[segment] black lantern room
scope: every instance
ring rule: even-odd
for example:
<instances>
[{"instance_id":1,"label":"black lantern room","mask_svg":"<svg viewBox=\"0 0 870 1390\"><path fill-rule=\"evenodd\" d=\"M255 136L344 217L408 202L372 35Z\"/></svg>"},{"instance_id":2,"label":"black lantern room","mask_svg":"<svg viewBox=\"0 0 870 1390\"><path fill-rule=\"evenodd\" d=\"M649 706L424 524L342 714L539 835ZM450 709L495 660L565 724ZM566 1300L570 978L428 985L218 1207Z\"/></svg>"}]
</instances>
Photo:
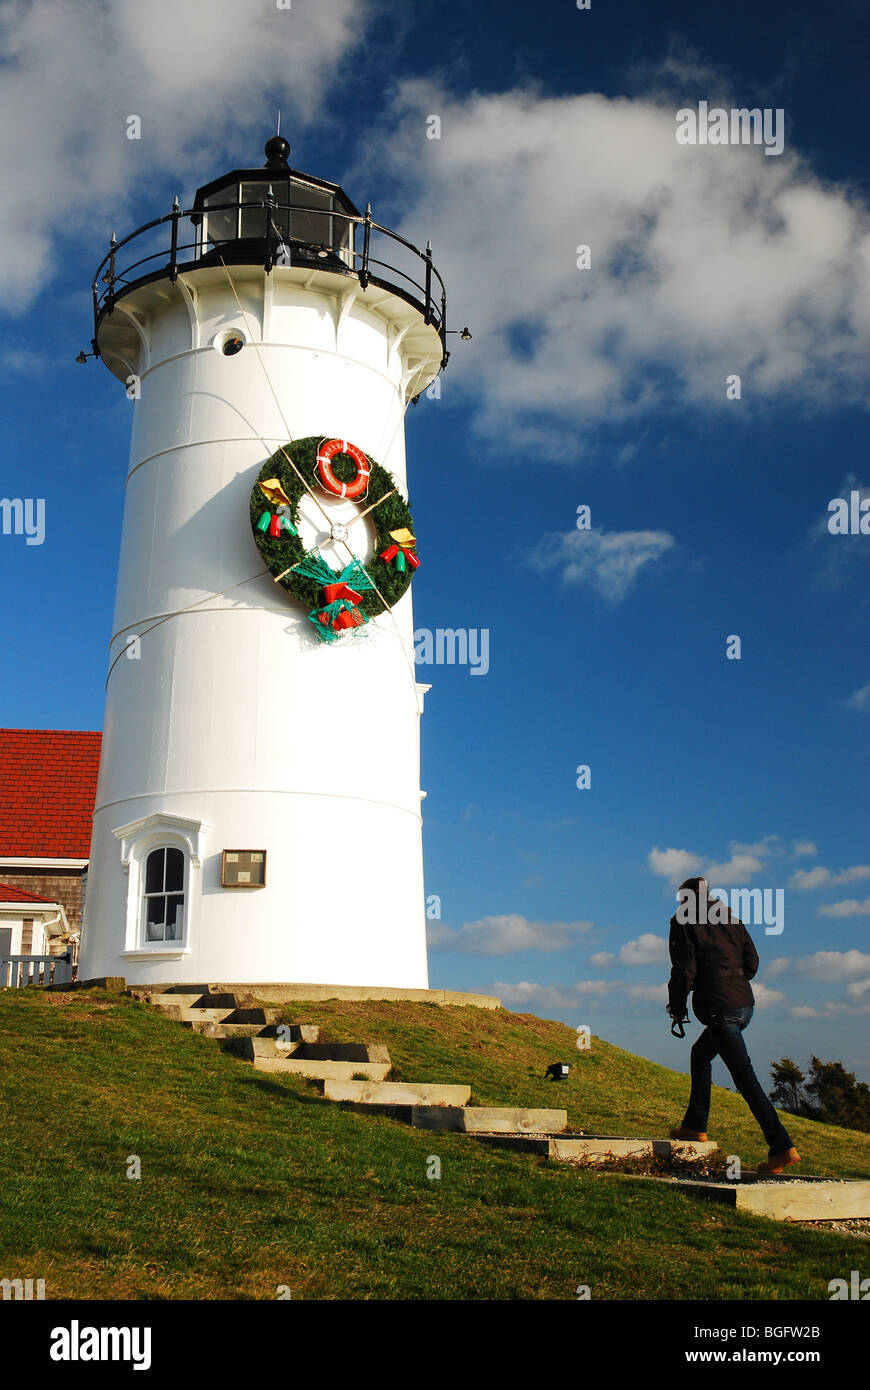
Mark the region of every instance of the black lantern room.
<instances>
[{"instance_id":1,"label":"black lantern room","mask_svg":"<svg viewBox=\"0 0 870 1390\"><path fill-rule=\"evenodd\" d=\"M289 168L290 145L280 135L270 138L264 147L268 162L263 168L236 170L197 189L191 219L198 230L197 254L201 264L220 258L238 263L260 258L264 242L271 247L275 263L309 261L326 269L354 268L354 230L362 215L338 185Z\"/></svg>"}]
</instances>

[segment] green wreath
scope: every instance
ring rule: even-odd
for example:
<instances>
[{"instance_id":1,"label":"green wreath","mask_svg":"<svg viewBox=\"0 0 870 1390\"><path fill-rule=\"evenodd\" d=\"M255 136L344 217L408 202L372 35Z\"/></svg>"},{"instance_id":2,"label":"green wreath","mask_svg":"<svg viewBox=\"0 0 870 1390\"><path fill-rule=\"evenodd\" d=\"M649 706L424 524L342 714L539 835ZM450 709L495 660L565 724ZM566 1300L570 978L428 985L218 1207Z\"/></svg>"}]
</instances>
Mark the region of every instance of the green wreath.
<instances>
[{"instance_id":1,"label":"green wreath","mask_svg":"<svg viewBox=\"0 0 870 1390\"><path fill-rule=\"evenodd\" d=\"M393 476L368 455L364 456L370 466L367 494L358 500L362 511L367 511L376 529L375 552L366 564L342 572L331 570L316 552L307 552L299 535L299 502L309 487L319 496L328 497L318 479L317 460L321 444L332 436L309 436L283 445L263 464L250 495L251 528L260 555L268 570L291 596L311 610L312 621L326 610L323 593L327 570L337 584L343 576L360 590L358 601L353 605L367 620L394 606L407 590L418 561L412 544L398 545L391 532L402 532L414 537L412 516ZM357 475L358 463L348 454L336 453L331 460L331 470L337 481L350 484ZM277 479L287 500L284 504L279 495L264 493L259 484ZM267 518L278 517L279 535L269 534ZM366 575L373 587L364 587Z\"/></svg>"}]
</instances>

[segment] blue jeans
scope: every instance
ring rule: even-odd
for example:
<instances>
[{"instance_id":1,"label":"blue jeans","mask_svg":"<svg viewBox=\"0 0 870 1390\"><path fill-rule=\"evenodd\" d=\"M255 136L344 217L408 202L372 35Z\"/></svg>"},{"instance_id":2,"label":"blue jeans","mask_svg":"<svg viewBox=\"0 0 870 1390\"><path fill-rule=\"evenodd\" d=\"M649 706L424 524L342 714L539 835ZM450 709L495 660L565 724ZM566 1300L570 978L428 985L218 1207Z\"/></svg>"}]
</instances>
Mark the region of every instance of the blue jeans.
<instances>
[{"instance_id":1,"label":"blue jeans","mask_svg":"<svg viewBox=\"0 0 870 1390\"><path fill-rule=\"evenodd\" d=\"M717 1055L721 1057L735 1084L762 1130L771 1154L783 1153L792 1146L792 1140L780 1120L772 1103L761 1087L752 1066L742 1034L754 1014L751 1005L717 1013L691 1049L691 1091L689 1104L683 1123L683 1127L699 1132L706 1132L711 1100L711 1062Z\"/></svg>"}]
</instances>

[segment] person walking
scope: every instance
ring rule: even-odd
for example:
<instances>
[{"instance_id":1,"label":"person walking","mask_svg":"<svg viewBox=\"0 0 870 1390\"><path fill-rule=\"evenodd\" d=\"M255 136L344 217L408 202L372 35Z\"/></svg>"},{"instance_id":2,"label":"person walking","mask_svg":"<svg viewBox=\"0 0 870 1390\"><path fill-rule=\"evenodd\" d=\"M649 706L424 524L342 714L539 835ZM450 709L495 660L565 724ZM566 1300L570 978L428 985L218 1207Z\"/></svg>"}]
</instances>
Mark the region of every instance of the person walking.
<instances>
[{"instance_id":1,"label":"person walking","mask_svg":"<svg viewBox=\"0 0 870 1390\"><path fill-rule=\"evenodd\" d=\"M706 1028L691 1049L691 1088L689 1104L681 1125L670 1131L670 1138L705 1142L711 1099L712 1060L719 1054L762 1131L769 1148L768 1160L759 1164L757 1172L777 1174L801 1159L774 1107L756 1077L742 1034L753 1016L755 1000L749 981L756 975L759 962L754 943L741 920L732 915L726 903L709 895L706 879L696 877L685 880L679 888L680 907L670 921L669 949L672 968L668 987L669 1001L666 1009L683 1037L682 1023L688 1020L686 1005L691 992L693 1013Z\"/></svg>"}]
</instances>

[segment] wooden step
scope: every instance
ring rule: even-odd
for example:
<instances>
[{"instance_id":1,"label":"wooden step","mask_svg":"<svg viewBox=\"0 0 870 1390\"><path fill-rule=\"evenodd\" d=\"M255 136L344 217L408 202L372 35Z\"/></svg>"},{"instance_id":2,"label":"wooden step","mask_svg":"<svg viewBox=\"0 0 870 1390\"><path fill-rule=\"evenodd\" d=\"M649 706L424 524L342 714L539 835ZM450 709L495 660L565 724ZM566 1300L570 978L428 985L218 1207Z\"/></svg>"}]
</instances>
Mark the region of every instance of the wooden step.
<instances>
[{"instance_id":1,"label":"wooden step","mask_svg":"<svg viewBox=\"0 0 870 1390\"><path fill-rule=\"evenodd\" d=\"M780 1220L807 1221L870 1219L870 1180L839 1180L810 1176L798 1178L757 1175L744 1172L740 1181L718 1181L664 1176L642 1177L623 1175L626 1181L660 1182L669 1184L694 1197L720 1202L741 1211Z\"/></svg>"},{"instance_id":2,"label":"wooden step","mask_svg":"<svg viewBox=\"0 0 870 1390\"><path fill-rule=\"evenodd\" d=\"M567 1111L554 1109L528 1109L493 1107L417 1106L411 1108L410 1123L417 1128L444 1131L450 1130L471 1133L531 1133L547 1135L556 1134L567 1128Z\"/></svg>"},{"instance_id":3,"label":"wooden step","mask_svg":"<svg viewBox=\"0 0 870 1390\"><path fill-rule=\"evenodd\" d=\"M192 992L184 993L177 992L175 993L153 993L142 996L145 1002L160 1010L184 1008L188 1009L197 1004L200 999L205 998L204 994Z\"/></svg>"},{"instance_id":4,"label":"wooden step","mask_svg":"<svg viewBox=\"0 0 870 1390\"><path fill-rule=\"evenodd\" d=\"M695 1143L679 1141L567 1133L533 1136L494 1134L477 1134L480 1141L495 1147L515 1149L545 1156L553 1160L604 1163L630 1158L663 1158L683 1163L703 1161L716 1153L718 1147L715 1142Z\"/></svg>"},{"instance_id":5,"label":"wooden step","mask_svg":"<svg viewBox=\"0 0 870 1390\"><path fill-rule=\"evenodd\" d=\"M256 1070L299 1076L314 1080L350 1081L355 1077L364 1077L369 1081L384 1081L392 1068L389 1063L357 1062L298 1059L292 1056L286 1057L257 1056L253 1060L253 1065Z\"/></svg>"},{"instance_id":6,"label":"wooden step","mask_svg":"<svg viewBox=\"0 0 870 1390\"><path fill-rule=\"evenodd\" d=\"M207 1018L198 1017L202 1011L193 1008L188 1017L181 1020L182 1026L214 1038L239 1038L260 1036L278 1038L278 1026L289 1027L289 1039L317 1041L320 1029L314 1025L292 1025L280 1025L281 1009L248 1009L231 1011L223 1021L215 1022Z\"/></svg>"},{"instance_id":7,"label":"wooden step","mask_svg":"<svg viewBox=\"0 0 870 1390\"><path fill-rule=\"evenodd\" d=\"M319 1030L311 1025L291 1026L289 1037L278 1034L277 1028L270 1028L255 1036L227 1039L225 1050L247 1058L290 1058L312 1061L338 1061L357 1064L384 1063L389 1068L391 1061L386 1046L374 1044L323 1042L310 1036Z\"/></svg>"},{"instance_id":8,"label":"wooden step","mask_svg":"<svg viewBox=\"0 0 870 1390\"><path fill-rule=\"evenodd\" d=\"M385 1107L444 1106L465 1107L470 1099L471 1085L456 1085L431 1083L384 1082L351 1081L324 1081L320 1092L329 1100L354 1104L362 1109L369 1107Z\"/></svg>"},{"instance_id":9,"label":"wooden step","mask_svg":"<svg viewBox=\"0 0 870 1390\"><path fill-rule=\"evenodd\" d=\"M196 1006L188 1007L180 1007L166 1006L160 1008L159 1012L170 1021L183 1023L189 1021L210 1022L225 1022L235 1011L231 1008L200 1008Z\"/></svg>"}]
</instances>

